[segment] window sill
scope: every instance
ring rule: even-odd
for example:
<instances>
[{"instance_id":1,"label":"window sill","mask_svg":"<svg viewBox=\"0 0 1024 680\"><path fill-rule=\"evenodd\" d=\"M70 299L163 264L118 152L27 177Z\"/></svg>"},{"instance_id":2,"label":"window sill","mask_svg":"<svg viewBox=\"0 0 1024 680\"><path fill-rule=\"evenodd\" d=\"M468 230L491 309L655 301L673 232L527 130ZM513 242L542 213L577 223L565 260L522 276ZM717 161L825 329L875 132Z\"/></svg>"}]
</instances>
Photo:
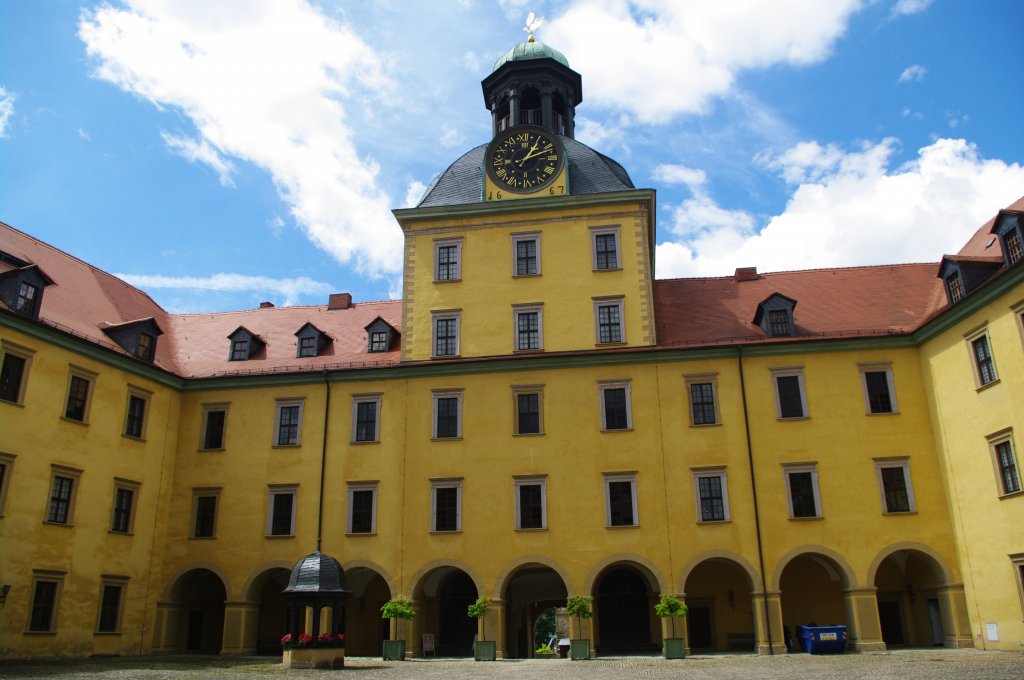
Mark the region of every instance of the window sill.
<instances>
[{"instance_id":1,"label":"window sill","mask_svg":"<svg viewBox=\"0 0 1024 680\"><path fill-rule=\"evenodd\" d=\"M14 402L0 399L0 403L6 404L10 406L14 406L20 408L24 408L24 404L20 402Z\"/></svg>"},{"instance_id":2,"label":"window sill","mask_svg":"<svg viewBox=\"0 0 1024 680\"><path fill-rule=\"evenodd\" d=\"M45 521L41 522L45 525L70 529L74 527L74 525L69 523L64 523L47 520L43 520Z\"/></svg>"},{"instance_id":3,"label":"window sill","mask_svg":"<svg viewBox=\"0 0 1024 680\"><path fill-rule=\"evenodd\" d=\"M375 536L378 534L374 531L375 532L355 532L357 533L350 532L346 532L345 535L347 537L370 537Z\"/></svg>"},{"instance_id":4,"label":"window sill","mask_svg":"<svg viewBox=\"0 0 1024 680\"><path fill-rule=\"evenodd\" d=\"M196 452L203 453L211 453L222 452L226 450L225 448L199 448Z\"/></svg>"},{"instance_id":5,"label":"window sill","mask_svg":"<svg viewBox=\"0 0 1024 680\"><path fill-rule=\"evenodd\" d=\"M602 428L601 431L602 433L609 434L619 433L632 432L634 431L632 427L626 428L620 428L610 429Z\"/></svg>"},{"instance_id":6,"label":"window sill","mask_svg":"<svg viewBox=\"0 0 1024 680\"><path fill-rule=\"evenodd\" d=\"M811 517L789 517L788 520L795 522L808 522L821 521L825 518L822 516L815 516Z\"/></svg>"},{"instance_id":7,"label":"window sill","mask_svg":"<svg viewBox=\"0 0 1024 680\"><path fill-rule=\"evenodd\" d=\"M810 420L810 416L793 416L791 417L778 417L777 420L779 422L802 421Z\"/></svg>"},{"instance_id":8,"label":"window sill","mask_svg":"<svg viewBox=\"0 0 1024 680\"><path fill-rule=\"evenodd\" d=\"M702 526L705 525L722 525L731 524L732 522L731 517L726 519L718 520L698 520L697 524Z\"/></svg>"},{"instance_id":9,"label":"window sill","mask_svg":"<svg viewBox=\"0 0 1024 680\"><path fill-rule=\"evenodd\" d=\"M612 530L633 529L637 529L641 526L637 523L636 524L622 525L606 525L606 529Z\"/></svg>"},{"instance_id":10,"label":"window sill","mask_svg":"<svg viewBox=\"0 0 1024 680\"><path fill-rule=\"evenodd\" d=\"M350 444L355 446L372 445L379 445L381 442L379 438L374 440L366 440L350 441Z\"/></svg>"},{"instance_id":11,"label":"window sill","mask_svg":"<svg viewBox=\"0 0 1024 680\"><path fill-rule=\"evenodd\" d=\"M455 437L435 437L431 438L431 441L436 442L459 441L463 440L461 436Z\"/></svg>"},{"instance_id":12,"label":"window sill","mask_svg":"<svg viewBox=\"0 0 1024 680\"><path fill-rule=\"evenodd\" d=\"M271 539L275 540L282 539L294 539L296 534L288 534L286 535L265 535L265 539Z\"/></svg>"},{"instance_id":13,"label":"window sill","mask_svg":"<svg viewBox=\"0 0 1024 680\"><path fill-rule=\"evenodd\" d=\"M543 348L535 348L531 349L513 349L513 355L541 354L545 351Z\"/></svg>"},{"instance_id":14,"label":"window sill","mask_svg":"<svg viewBox=\"0 0 1024 680\"><path fill-rule=\"evenodd\" d=\"M543 436L547 433L543 432L537 432L535 433L513 433L512 437L538 437Z\"/></svg>"},{"instance_id":15,"label":"window sill","mask_svg":"<svg viewBox=\"0 0 1024 680\"><path fill-rule=\"evenodd\" d=\"M78 420L65 416L61 416L59 420L66 422L71 423L75 425L82 426L87 426L90 424L86 421L82 420Z\"/></svg>"},{"instance_id":16,"label":"window sill","mask_svg":"<svg viewBox=\"0 0 1024 680\"><path fill-rule=\"evenodd\" d=\"M1024 490L1018 490L1007 493L998 496L998 500L1003 500L1016 497L1024 496Z\"/></svg>"},{"instance_id":17,"label":"window sill","mask_svg":"<svg viewBox=\"0 0 1024 680\"><path fill-rule=\"evenodd\" d=\"M599 348L612 347L618 347L627 346L627 341L617 341L615 342L603 342L605 343L597 342L595 343L595 347Z\"/></svg>"},{"instance_id":18,"label":"window sill","mask_svg":"<svg viewBox=\"0 0 1024 680\"><path fill-rule=\"evenodd\" d=\"M891 416L900 415L900 413L897 409L896 411L880 412L867 412L866 415L869 416Z\"/></svg>"},{"instance_id":19,"label":"window sill","mask_svg":"<svg viewBox=\"0 0 1024 680\"><path fill-rule=\"evenodd\" d=\"M113 637L122 636L122 631L96 631L92 634L96 637Z\"/></svg>"},{"instance_id":20,"label":"window sill","mask_svg":"<svg viewBox=\"0 0 1024 680\"><path fill-rule=\"evenodd\" d=\"M463 530L459 529L454 530L433 530L429 531L429 534L434 535L444 535L461 534Z\"/></svg>"},{"instance_id":21,"label":"window sill","mask_svg":"<svg viewBox=\"0 0 1024 680\"><path fill-rule=\"evenodd\" d=\"M24 631L23 635L30 636L56 636L56 631Z\"/></svg>"},{"instance_id":22,"label":"window sill","mask_svg":"<svg viewBox=\"0 0 1024 680\"><path fill-rule=\"evenodd\" d=\"M542 275L539 271L538 273L534 274L513 274L512 277L514 279L521 279L538 278Z\"/></svg>"},{"instance_id":23,"label":"window sill","mask_svg":"<svg viewBox=\"0 0 1024 680\"><path fill-rule=\"evenodd\" d=\"M547 532L549 528L545 527L529 528L524 528L518 527L514 530L517 532L528 533Z\"/></svg>"},{"instance_id":24,"label":"window sill","mask_svg":"<svg viewBox=\"0 0 1024 680\"><path fill-rule=\"evenodd\" d=\"M698 424L692 423L688 427L698 429L707 428L711 428L723 426L721 422L715 422L713 423L702 423Z\"/></svg>"},{"instance_id":25,"label":"window sill","mask_svg":"<svg viewBox=\"0 0 1024 680\"><path fill-rule=\"evenodd\" d=\"M291 449L300 448L301 444L297 443L291 444L275 444L270 447L273 449Z\"/></svg>"},{"instance_id":26,"label":"window sill","mask_svg":"<svg viewBox=\"0 0 1024 680\"><path fill-rule=\"evenodd\" d=\"M111 529L107 530L108 535L115 535L129 537L133 537L135 532L131 531L118 531Z\"/></svg>"},{"instance_id":27,"label":"window sill","mask_svg":"<svg viewBox=\"0 0 1024 680\"><path fill-rule=\"evenodd\" d=\"M976 392L981 392L991 387L1000 383L1000 379L997 378L992 381L983 385L980 385L976 388Z\"/></svg>"},{"instance_id":28,"label":"window sill","mask_svg":"<svg viewBox=\"0 0 1024 680\"><path fill-rule=\"evenodd\" d=\"M441 280L437 279L433 280L433 283L438 284L460 283L463 280L460 278L456 278L454 279L447 279Z\"/></svg>"},{"instance_id":29,"label":"window sill","mask_svg":"<svg viewBox=\"0 0 1024 680\"><path fill-rule=\"evenodd\" d=\"M140 443L145 443L147 440L143 437L139 437L131 435L126 433L122 433L122 438Z\"/></svg>"},{"instance_id":30,"label":"window sill","mask_svg":"<svg viewBox=\"0 0 1024 680\"><path fill-rule=\"evenodd\" d=\"M218 537L214 536L189 536L187 540L192 540L203 541L214 540Z\"/></svg>"},{"instance_id":31,"label":"window sill","mask_svg":"<svg viewBox=\"0 0 1024 680\"><path fill-rule=\"evenodd\" d=\"M617 267L611 268L593 268L592 271L593 273L614 272L619 272L623 271L622 267Z\"/></svg>"},{"instance_id":32,"label":"window sill","mask_svg":"<svg viewBox=\"0 0 1024 680\"><path fill-rule=\"evenodd\" d=\"M440 360L457 359L461 358L461 354L454 354L450 355L431 355L430 360Z\"/></svg>"},{"instance_id":33,"label":"window sill","mask_svg":"<svg viewBox=\"0 0 1024 680\"><path fill-rule=\"evenodd\" d=\"M915 510L901 511L883 511L882 516L892 516L897 517L901 516L916 515L917 513L916 508Z\"/></svg>"}]
</instances>

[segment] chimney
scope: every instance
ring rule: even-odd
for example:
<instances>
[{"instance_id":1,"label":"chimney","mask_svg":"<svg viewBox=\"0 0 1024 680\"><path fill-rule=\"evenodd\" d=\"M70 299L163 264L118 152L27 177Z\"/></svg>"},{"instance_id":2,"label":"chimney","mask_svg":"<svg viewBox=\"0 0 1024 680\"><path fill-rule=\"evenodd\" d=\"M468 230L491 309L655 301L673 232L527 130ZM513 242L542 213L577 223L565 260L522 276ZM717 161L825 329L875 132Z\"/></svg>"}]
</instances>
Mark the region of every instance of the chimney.
<instances>
[{"instance_id":1,"label":"chimney","mask_svg":"<svg viewBox=\"0 0 1024 680\"><path fill-rule=\"evenodd\" d=\"M744 267L740 268L735 268L734 280L738 282L758 280L758 276L756 267Z\"/></svg>"},{"instance_id":2,"label":"chimney","mask_svg":"<svg viewBox=\"0 0 1024 680\"><path fill-rule=\"evenodd\" d=\"M329 296L328 310L340 310L347 309L351 306L352 300L352 295L349 293L336 293Z\"/></svg>"},{"instance_id":3,"label":"chimney","mask_svg":"<svg viewBox=\"0 0 1024 680\"><path fill-rule=\"evenodd\" d=\"M272 302L268 301L264 301L259 303L259 308L263 309L268 308L274 308L275 306Z\"/></svg>"}]
</instances>

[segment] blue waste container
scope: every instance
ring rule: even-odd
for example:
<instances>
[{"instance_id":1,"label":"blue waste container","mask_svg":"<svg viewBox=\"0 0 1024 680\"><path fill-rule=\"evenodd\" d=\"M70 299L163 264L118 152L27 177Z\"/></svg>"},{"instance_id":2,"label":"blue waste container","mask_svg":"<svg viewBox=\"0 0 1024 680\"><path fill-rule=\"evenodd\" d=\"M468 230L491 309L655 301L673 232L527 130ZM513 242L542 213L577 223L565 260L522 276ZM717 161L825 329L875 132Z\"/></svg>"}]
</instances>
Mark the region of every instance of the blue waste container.
<instances>
[{"instance_id":1,"label":"blue waste container","mask_svg":"<svg viewBox=\"0 0 1024 680\"><path fill-rule=\"evenodd\" d=\"M847 626L797 626L796 631L802 650L811 654L834 653L844 653L847 642Z\"/></svg>"}]
</instances>

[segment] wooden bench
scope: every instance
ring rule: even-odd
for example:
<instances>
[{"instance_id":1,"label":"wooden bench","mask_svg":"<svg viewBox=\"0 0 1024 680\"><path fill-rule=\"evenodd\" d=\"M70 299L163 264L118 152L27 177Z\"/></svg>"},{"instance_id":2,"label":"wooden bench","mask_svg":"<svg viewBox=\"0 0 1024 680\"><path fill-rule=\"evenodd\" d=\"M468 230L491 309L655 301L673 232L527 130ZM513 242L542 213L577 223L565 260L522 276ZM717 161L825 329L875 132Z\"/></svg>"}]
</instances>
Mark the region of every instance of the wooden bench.
<instances>
[{"instance_id":1,"label":"wooden bench","mask_svg":"<svg viewBox=\"0 0 1024 680\"><path fill-rule=\"evenodd\" d=\"M744 633L730 633L727 635L728 649L731 651L754 651L755 639L753 631Z\"/></svg>"}]
</instances>

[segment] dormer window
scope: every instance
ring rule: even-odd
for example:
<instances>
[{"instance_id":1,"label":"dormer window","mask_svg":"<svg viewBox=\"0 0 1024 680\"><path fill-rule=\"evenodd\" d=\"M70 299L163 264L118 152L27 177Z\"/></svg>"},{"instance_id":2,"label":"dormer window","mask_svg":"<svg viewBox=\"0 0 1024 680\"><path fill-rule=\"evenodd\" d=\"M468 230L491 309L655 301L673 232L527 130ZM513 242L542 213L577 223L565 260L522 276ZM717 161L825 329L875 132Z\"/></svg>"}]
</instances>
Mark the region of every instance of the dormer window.
<instances>
[{"instance_id":1,"label":"dormer window","mask_svg":"<svg viewBox=\"0 0 1024 680\"><path fill-rule=\"evenodd\" d=\"M999 237L1001 244L1005 266L1010 267L1024 260L1024 213L1019 212L1001 211L991 232Z\"/></svg>"},{"instance_id":2,"label":"dormer window","mask_svg":"<svg viewBox=\"0 0 1024 680\"><path fill-rule=\"evenodd\" d=\"M779 293L774 293L759 304L753 322L761 328L769 338L788 337L794 337L796 329L794 319L794 313L796 301Z\"/></svg>"},{"instance_id":3,"label":"dormer window","mask_svg":"<svg viewBox=\"0 0 1024 680\"><path fill-rule=\"evenodd\" d=\"M241 326L227 337L231 341L228 361L246 361L253 358L266 345L260 337L243 326Z\"/></svg>"},{"instance_id":4,"label":"dormer window","mask_svg":"<svg viewBox=\"0 0 1024 680\"><path fill-rule=\"evenodd\" d=\"M157 337L163 333L152 317L147 318L135 320L117 324L100 324L101 330L130 355L145 362L152 362L155 356Z\"/></svg>"},{"instance_id":5,"label":"dormer window","mask_svg":"<svg viewBox=\"0 0 1024 680\"><path fill-rule=\"evenodd\" d=\"M368 335L368 352L373 353L379 353L391 351L395 340L399 335L397 330L381 317L378 316L375 320L365 327Z\"/></svg>"},{"instance_id":6,"label":"dormer window","mask_svg":"<svg viewBox=\"0 0 1024 680\"><path fill-rule=\"evenodd\" d=\"M39 290L37 286L27 282L21 282L15 307L16 311L23 314L34 316L34 311Z\"/></svg>"},{"instance_id":7,"label":"dormer window","mask_svg":"<svg viewBox=\"0 0 1024 680\"><path fill-rule=\"evenodd\" d=\"M244 338L233 341L232 348L231 360L236 361L247 360L249 357L249 338Z\"/></svg>"},{"instance_id":8,"label":"dormer window","mask_svg":"<svg viewBox=\"0 0 1024 680\"><path fill-rule=\"evenodd\" d=\"M983 284L995 273L999 270L1003 263L1003 259L998 256L945 255L940 264L938 275L943 282L944 288L947 296L948 304L953 305Z\"/></svg>"},{"instance_id":9,"label":"dormer window","mask_svg":"<svg viewBox=\"0 0 1024 680\"><path fill-rule=\"evenodd\" d=\"M325 333L321 331L311 323L307 323L294 334L298 337L297 344L296 357L314 357L319 356L330 343L332 339Z\"/></svg>"},{"instance_id":10,"label":"dormer window","mask_svg":"<svg viewBox=\"0 0 1024 680\"><path fill-rule=\"evenodd\" d=\"M947 294L950 304L954 304L964 297L962 279L959 271L954 271L945 278L945 283Z\"/></svg>"},{"instance_id":11,"label":"dormer window","mask_svg":"<svg viewBox=\"0 0 1024 680\"><path fill-rule=\"evenodd\" d=\"M17 268L7 270L0 274L0 300L10 309L25 316L39 318L43 289L54 282L34 264L28 264L0 252L0 260L6 263L19 264Z\"/></svg>"},{"instance_id":12,"label":"dormer window","mask_svg":"<svg viewBox=\"0 0 1024 680\"><path fill-rule=\"evenodd\" d=\"M135 356L144 361L151 361L154 344L154 337L147 333L140 333L138 339L138 343L135 350Z\"/></svg>"}]
</instances>

